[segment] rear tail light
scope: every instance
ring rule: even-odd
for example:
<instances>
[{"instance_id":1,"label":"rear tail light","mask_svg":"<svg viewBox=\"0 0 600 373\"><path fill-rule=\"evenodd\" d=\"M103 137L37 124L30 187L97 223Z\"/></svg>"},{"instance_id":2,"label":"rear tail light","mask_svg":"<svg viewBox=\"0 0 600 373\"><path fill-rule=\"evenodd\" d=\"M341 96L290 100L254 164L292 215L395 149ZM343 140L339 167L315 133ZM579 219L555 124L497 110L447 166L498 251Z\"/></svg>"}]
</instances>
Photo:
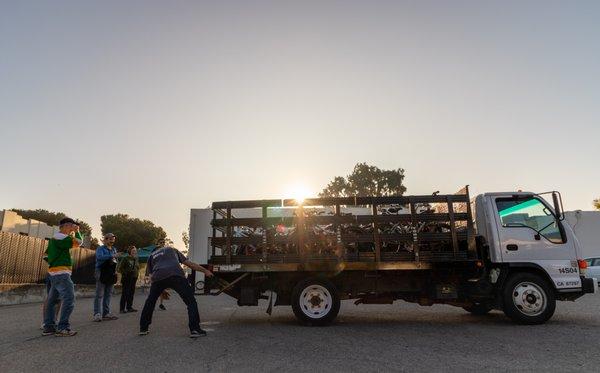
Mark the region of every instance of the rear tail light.
<instances>
[{"instance_id":1,"label":"rear tail light","mask_svg":"<svg viewBox=\"0 0 600 373\"><path fill-rule=\"evenodd\" d=\"M578 266L581 274L584 275L586 274L586 271L588 266L587 261L582 259L578 259Z\"/></svg>"}]
</instances>

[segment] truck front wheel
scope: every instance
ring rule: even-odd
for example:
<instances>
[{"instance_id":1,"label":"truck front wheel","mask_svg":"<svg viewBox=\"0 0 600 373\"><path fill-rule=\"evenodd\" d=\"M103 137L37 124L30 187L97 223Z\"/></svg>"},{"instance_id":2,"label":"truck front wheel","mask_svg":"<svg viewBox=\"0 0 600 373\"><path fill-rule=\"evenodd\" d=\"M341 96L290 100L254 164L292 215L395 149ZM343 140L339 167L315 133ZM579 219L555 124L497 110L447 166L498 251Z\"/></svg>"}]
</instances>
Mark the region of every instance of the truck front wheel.
<instances>
[{"instance_id":1,"label":"truck front wheel","mask_svg":"<svg viewBox=\"0 0 600 373\"><path fill-rule=\"evenodd\" d=\"M514 321L523 324L541 324L545 322L553 316L556 305L555 293L547 281L540 276L532 273L518 273L510 277L506 282L503 291L503 310L506 315Z\"/></svg>"},{"instance_id":2,"label":"truck front wheel","mask_svg":"<svg viewBox=\"0 0 600 373\"><path fill-rule=\"evenodd\" d=\"M295 287L292 293L292 308L295 315L300 322L307 325L318 326L328 325L333 321L339 312L340 304L340 299L336 287L328 279L315 277L300 281Z\"/></svg>"}]
</instances>

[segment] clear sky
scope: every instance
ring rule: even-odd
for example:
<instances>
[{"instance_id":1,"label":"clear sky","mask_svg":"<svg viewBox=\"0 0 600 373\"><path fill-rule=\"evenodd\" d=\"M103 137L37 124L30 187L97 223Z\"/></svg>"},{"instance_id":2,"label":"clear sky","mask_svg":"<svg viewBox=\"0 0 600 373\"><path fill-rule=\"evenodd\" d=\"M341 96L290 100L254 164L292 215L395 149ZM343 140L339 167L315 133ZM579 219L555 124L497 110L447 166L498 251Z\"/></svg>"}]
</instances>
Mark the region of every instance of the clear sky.
<instances>
[{"instance_id":1,"label":"clear sky","mask_svg":"<svg viewBox=\"0 0 600 373\"><path fill-rule=\"evenodd\" d=\"M336 1L192 1L0 1L0 137L1 145L0 208L46 208L89 221L98 236L100 215L121 212L156 222L178 243L189 222L189 208L205 207L215 200L289 197L289 191L301 184L315 194L334 176L348 174L355 163L364 161L382 168L405 168L407 193L453 192L470 183L474 192L522 189L536 191L561 190L567 209L592 209L591 201L600 196L600 2L596 1Z\"/></svg>"}]
</instances>

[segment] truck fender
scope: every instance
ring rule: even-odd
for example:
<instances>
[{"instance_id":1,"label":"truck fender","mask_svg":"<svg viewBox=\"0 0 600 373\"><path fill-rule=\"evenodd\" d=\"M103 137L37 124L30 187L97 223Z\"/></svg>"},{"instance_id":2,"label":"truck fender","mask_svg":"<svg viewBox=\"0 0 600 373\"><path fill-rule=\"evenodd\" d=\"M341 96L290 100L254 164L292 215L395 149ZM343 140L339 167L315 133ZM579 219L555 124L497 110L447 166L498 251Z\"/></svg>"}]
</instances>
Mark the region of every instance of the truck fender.
<instances>
[{"instance_id":1,"label":"truck fender","mask_svg":"<svg viewBox=\"0 0 600 373\"><path fill-rule=\"evenodd\" d=\"M501 267L501 273L497 283L499 289L503 289L504 284L510 275L514 273L521 272L525 272L534 273L539 275L546 280L551 287L557 292L557 289L554 282L548 274L542 267L537 264L524 262L525 263L515 262L514 263L505 263L505 265Z\"/></svg>"}]
</instances>

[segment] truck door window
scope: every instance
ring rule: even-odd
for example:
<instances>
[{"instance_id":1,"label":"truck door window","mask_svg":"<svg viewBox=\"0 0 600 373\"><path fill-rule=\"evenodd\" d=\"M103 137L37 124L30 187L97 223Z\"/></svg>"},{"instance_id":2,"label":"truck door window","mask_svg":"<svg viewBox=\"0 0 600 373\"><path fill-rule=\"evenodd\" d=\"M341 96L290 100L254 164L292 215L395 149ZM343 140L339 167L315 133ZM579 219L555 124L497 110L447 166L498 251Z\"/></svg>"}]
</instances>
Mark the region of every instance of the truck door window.
<instances>
[{"instance_id":1,"label":"truck door window","mask_svg":"<svg viewBox=\"0 0 600 373\"><path fill-rule=\"evenodd\" d=\"M564 243L559 224L552 213L542 201L534 197L519 198L500 198L496 200L497 208L503 227L526 228L532 229L548 240L554 243Z\"/></svg>"}]
</instances>

